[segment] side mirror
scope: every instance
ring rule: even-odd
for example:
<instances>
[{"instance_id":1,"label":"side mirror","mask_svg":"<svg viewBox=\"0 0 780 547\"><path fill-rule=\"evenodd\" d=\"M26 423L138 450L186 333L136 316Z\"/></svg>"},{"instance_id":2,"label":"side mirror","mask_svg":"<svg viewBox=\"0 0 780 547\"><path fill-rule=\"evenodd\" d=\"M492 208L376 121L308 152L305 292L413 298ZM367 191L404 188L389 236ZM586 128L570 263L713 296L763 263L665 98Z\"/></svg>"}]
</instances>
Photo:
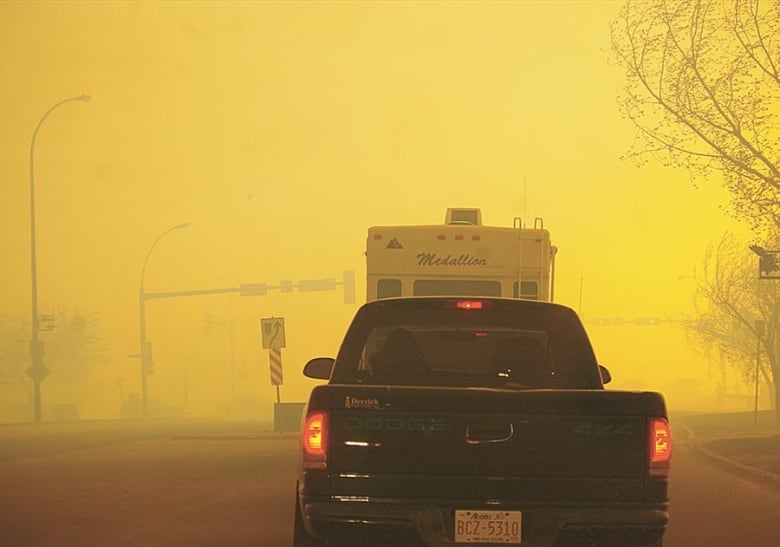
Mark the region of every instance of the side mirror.
<instances>
[{"instance_id":1,"label":"side mirror","mask_svg":"<svg viewBox=\"0 0 780 547\"><path fill-rule=\"evenodd\" d=\"M606 385L607 384L612 380L611 375L609 371L605 366L599 365L599 370L602 382L602 384Z\"/></svg>"},{"instance_id":2,"label":"side mirror","mask_svg":"<svg viewBox=\"0 0 780 547\"><path fill-rule=\"evenodd\" d=\"M303 374L307 377L316 379L329 380L335 360L329 357L317 357L308 361L304 367Z\"/></svg>"}]
</instances>

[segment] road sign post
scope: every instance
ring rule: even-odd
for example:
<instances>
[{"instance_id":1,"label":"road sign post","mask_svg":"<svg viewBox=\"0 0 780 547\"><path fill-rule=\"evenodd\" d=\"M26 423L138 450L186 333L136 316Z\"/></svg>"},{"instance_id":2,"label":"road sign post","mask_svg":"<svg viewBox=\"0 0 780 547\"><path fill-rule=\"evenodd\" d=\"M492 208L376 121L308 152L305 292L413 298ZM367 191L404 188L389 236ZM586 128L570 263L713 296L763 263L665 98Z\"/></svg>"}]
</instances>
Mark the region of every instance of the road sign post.
<instances>
[{"instance_id":1,"label":"road sign post","mask_svg":"<svg viewBox=\"0 0 780 547\"><path fill-rule=\"evenodd\" d=\"M281 351L280 349L269 349L270 373L271 384L276 387L277 399L277 403L281 402L280 399L280 387L283 383L283 375Z\"/></svg>"},{"instance_id":2,"label":"road sign post","mask_svg":"<svg viewBox=\"0 0 780 547\"><path fill-rule=\"evenodd\" d=\"M261 332L261 343L263 348L269 350L270 372L271 384L276 387L277 403L281 403L280 396L280 387L283 383L283 372L281 350L286 344L284 321L283 317L272 317L268 318L262 318L260 322Z\"/></svg>"}]
</instances>

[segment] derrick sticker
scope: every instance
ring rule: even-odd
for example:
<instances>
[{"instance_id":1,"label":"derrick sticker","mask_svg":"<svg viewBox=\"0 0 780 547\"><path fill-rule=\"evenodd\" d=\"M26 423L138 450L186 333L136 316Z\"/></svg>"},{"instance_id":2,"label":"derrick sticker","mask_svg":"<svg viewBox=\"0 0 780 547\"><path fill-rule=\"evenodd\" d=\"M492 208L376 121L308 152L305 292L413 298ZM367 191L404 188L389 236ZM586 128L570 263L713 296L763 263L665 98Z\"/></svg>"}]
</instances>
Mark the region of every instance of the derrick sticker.
<instances>
[{"instance_id":1,"label":"derrick sticker","mask_svg":"<svg viewBox=\"0 0 780 547\"><path fill-rule=\"evenodd\" d=\"M345 398L345 408L368 408L373 409L381 407L379 401L376 397L361 398L347 395Z\"/></svg>"}]
</instances>

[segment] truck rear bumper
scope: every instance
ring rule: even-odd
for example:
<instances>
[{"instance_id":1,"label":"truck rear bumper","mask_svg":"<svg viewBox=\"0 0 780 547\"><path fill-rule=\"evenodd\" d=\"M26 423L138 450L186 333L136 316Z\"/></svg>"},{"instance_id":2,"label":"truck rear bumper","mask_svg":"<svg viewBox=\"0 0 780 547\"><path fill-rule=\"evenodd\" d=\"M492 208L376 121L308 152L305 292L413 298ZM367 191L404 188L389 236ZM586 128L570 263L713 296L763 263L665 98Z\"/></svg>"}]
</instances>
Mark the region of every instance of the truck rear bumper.
<instances>
[{"instance_id":1,"label":"truck rear bumper","mask_svg":"<svg viewBox=\"0 0 780 547\"><path fill-rule=\"evenodd\" d=\"M349 543L368 545L379 545L384 541L392 545L407 544L417 538L430 547L462 545L454 542L454 507L366 501L323 501L309 500L302 504L304 525L309 533L316 537L338 539L338 544ZM522 509L522 547L549 547L605 545L623 547L658 544L662 538L668 522L668 513L665 507L651 508L612 507L562 508L533 508L529 509L501 506L502 509ZM482 509L499 509L494 505L482 507ZM469 505L468 509L481 509Z\"/></svg>"}]
</instances>

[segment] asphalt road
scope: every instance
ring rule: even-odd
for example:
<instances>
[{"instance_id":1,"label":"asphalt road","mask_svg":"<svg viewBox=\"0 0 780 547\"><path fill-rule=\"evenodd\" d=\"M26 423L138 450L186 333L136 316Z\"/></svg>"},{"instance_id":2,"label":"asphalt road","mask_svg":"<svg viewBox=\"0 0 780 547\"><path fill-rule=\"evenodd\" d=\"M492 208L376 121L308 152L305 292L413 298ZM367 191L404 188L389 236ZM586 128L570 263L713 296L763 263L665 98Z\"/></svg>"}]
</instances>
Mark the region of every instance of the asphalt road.
<instances>
[{"instance_id":1,"label":"asphalt road","mask_svg":"<svg viewBox=\"0 0 780 547\"><path fill-rule=\"evenodd\" d=\"M290 546L297 443L296 437L265 434L270 424L230 424L181 422L148 424L124 423L119 429L81 423L77 432L64 433L61 426L0 426L0 544L4 547L127 547ZM780 490L736 477L694 453L682 439L676 444L671 483L672 519L665 547L777 547L780 535Z\"/></svg>"},{"instance_id":2,"label":"asphalt road","mask_svg":"<svg viewBox=\"0 0 780 547\"><path fill-rule=\"evenodd\" d=\"M129 427L127 431L97 428L68 437L53 429L50 434L34 435L25 430L16 437L0 430L0 545L11 547L111 547L290 546L297 439L263 433L260 425L210 424L199 427L159 423L150 428Z\"/></svg>"},{"instance_id":3,"label":"asphalt road","mask_svg":"<svg viewBox=\"0 0 780 547\"><path fill-rule=\"evenodd\" d=\"M670 524L665 537L664 547L777 547L780 543L780 490L776 483L766 483L734 474L693 450L684 439L675 440L670 487Z\"/></svg>"}]
</instances>

